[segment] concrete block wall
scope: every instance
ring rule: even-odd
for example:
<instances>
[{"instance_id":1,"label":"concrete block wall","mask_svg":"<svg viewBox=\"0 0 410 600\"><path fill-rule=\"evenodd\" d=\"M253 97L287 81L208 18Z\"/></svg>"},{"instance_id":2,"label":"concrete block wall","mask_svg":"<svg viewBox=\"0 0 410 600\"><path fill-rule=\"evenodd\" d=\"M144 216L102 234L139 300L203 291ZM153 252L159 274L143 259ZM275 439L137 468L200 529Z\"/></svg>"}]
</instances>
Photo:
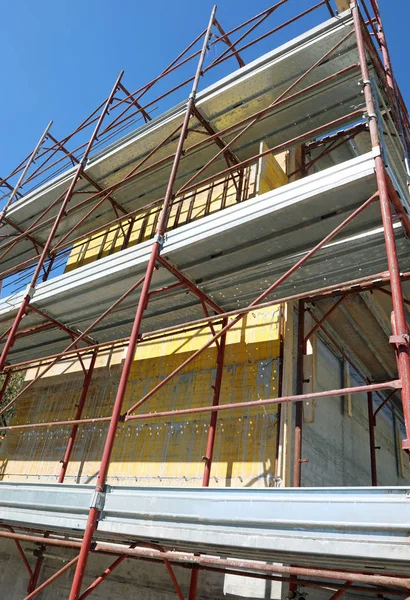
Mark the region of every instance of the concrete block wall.
<instances>
[{"instance_id":1,"label":"concrete block wall","mask_svg":"<svg viewBox=\"0 0 410 600\"><path fill-rule=\"evenodd\" d=\"M302 465L302 485L307 487L314 486L371 486L367 398L366 394L352 395L352 417L348 415L344 399L340 397L317 400L313 423L303 423L303 457L310 461ZM378 485L408 485L410 481L410 470L405 456L403 454L403 477L400 472L394 419L386 408L378 413L376 431L376 445L381 447L376 451L377 461ZM320 339L317 345L317 373L316 392L343 387L343 367L341 362ZM364 384L351 372L351 386ZM380 402L374 393L374 408Z\"/></svg>"}]
</instances>

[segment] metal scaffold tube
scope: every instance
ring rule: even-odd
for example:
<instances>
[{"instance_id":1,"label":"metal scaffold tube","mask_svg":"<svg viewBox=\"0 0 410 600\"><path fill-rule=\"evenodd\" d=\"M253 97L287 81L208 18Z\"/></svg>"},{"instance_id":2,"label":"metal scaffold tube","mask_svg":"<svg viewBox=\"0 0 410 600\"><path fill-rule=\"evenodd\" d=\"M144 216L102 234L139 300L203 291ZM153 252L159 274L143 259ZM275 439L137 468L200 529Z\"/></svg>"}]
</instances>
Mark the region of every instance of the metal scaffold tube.
<instances>
[{"instance_id":1,"label":"metal scaffold tube","mask_svg":"<svg viewBox=\"0 0 410 600\"><path fill-rule=\"evenodd\" d=\"M117 429L119 422L129 376L133 362L141 324L144 312L146 308L153 274L162 246L170 206L173 198L174 186L194 104L212 28L216 9L214 5L204 39L190 96L187 105L184 119L179 138L176 154L172 167L164 200L147 268L143 285L138 303L137 309L115 401L101 461L95 490L97 495L103 492L106 481ZM89 516L71 589L69 600L78 600L84 575L86 564L94 534L98 523L99 509L95 506L90 508Z\"/></svg>"},{"instance_id":2,"label":"metal scaffold tube","mask_svg":"<svg viewBox=\"0 0 410 600\"><path fill-rule=\"evenodd\" d=\"M376 100L373 95L362 30L362 23L356 0L352 4L352 11L363 82L363 86L372 145L375 155L374 159L376 176L386 249L387 259L391 285L394 321L396 331L389 341L395 346L399 376L402 382L402 403L406 429L406 438L403 442L403 449L410 451L410 368L409 333L406 318L397 252L386 172L381 153L381 142L379 134L376 109Z\"/></svg>"},{"instance_id":3,"label":"metal scaffold tube","mask_svg":"<svg viewBox=\"0 0 410 600\"><path fill-rule=\"evenodd\" d=\"M303 395L304 370L303 366L305 351L305 304L304 300L299 300L298 307L298 327L297 350L296 373L296 381L297 395ZM303 402L299 401L295 403L295 416L294 439L294 457L293 480L293 487L301 487L302 448L303 409Z\"/></svg>"},{"instance_id":4,"label":"metal scaffold tube","mask_svg":"<svg viewBox=\"0 0 410 600\"><path fill-rule=\"evenodd\" d=\"M166 567L179 600L196 600L200 570L281 581L282 585L290 584L292 591L299 594L300 585L327 589L333 600L347 593L384 593L389 587L393 596L402 596L410 590L410 578L386 572L315 567L326 562L304 562L302 565L256 561L256 554L242 560L236 547L231 556L210 556L201 546L176 545L173 551L144 542L133 543L138 537L118 538L118 544L107 543L114 538L104 537L105 531L99 522L107 508L106 493L111 481L110 466L118 434L134 423L199 415L207 420L206 441L196 461L204 451L202 487L210 487L219 413L229 411L277 409L275 478L279 479L278 451L283 430L280 430L281 418L286 427L294 428L284 439L291 455L293 434L293 467L287 468L292 458L287 458L280 470L293 477L293 487L302 486L302 465L303 401L326 400L345 395L367 395L371 483L377 485L375 427L377 414L385 406L395 414L398 408L390 399L401 394L406 432L403 448L410 453L410 341L402 282L410 280L410 272L400 272L398 250L402 252L402 246L397 246L394 220L400 220L402 229L410 234L410 220L400 198L402 181L393 168L385 168L382 147L384 134L379 131L378 94L387 100L381 102L390 116L389 125L406 152L406 139L403 138L405 111L393 74L377 0L369 0L375 15L373 18L364 3L366 23L362 19L357 0L351 0L351 13L342 16L334 13L332 0L321 0L298 15L242 45L241 42L288 0L283 0L227 32L216 19L216 6L213 7L207 27L156 78L131 93L122 82L122 71L109 95L71 134L59 141L49 134L51 122L32 153L1 183L12 191L5 208L0 214L0 224L4 221L5 230L14 232L0 237L1 278L14 276L31 280L24 293L5 317L7 330L0 335L0 340L6 339L0 356L0 373L6 378L0 389L0 417L23 399L23 406L29 390L60 361L78 361L80 386L75 406L67 412L71 419L57 420L54 414L38 423L6 424L1 430L17 436L21 430L43 431L63 427L64 443L58 477L59 493L62 492L74 450L76 448L79 427L107 426L92 502L87 502L84 512L87 518L83 539L60 536L58 528L44 533L52 540L24 533L24 529L40 534L42 530L22 526L20 533L9 527L9 532L0 531L0 537L14 541L31 579L25 600L35 597L73 566L75 569L68 600L87 598L128 558L160 563ZM311 236L300 241L297 251L280 254L284 246L280 238L283 232L278 226L243 241L238 233L238 244L258 245L258 253L249 263L236 259L227 267L233 271L239 263L243 274L245 268L250 269L257 259L266 263L246 280L247 288L242 275L235 280L223 270L230 256L229 237L220 253L229 256L217 263L220 257L217 253L215 262L219 267L204 274L199 271L206 257L210 264L215 254L199 253L188 259L196 262L192 270L181 251L190 252L188 243L173 251L171 230L189 223L179 219L188 201L190 214L196 209L193 198L199 189L207 193L207 208L213 203L211 190L218 178L224 178L236 189L236 203L254 197L243 194L243 182L252 168L261 169L262 159L267 161L283 152L299 151L303 158L289 170L286 167L287 182L294 182L301 175L321 177L317 174L328 161L337 162L332 154L345 144L354 146L357 135L365 139L365 150L353 149L361 162L354 163L357 172L349 171L347 176L341 168L330 182L349 177L372 182L349 204L340 204L334 213L324 213L322 229L314 229ZM210 117L205 92L196 106L201 77L230 58L241 68L239 79L252 74L251 64L244 60L244 50L317 9L330 13L322 31L337 33L326 44L315 46L314 61L309 54L305 64L277 91L247 106L243 99L237 121L233 118L218 121ZM119 286L121 297L107 295L102 304L87 315L52 315L51 303L46 306L32 301L44 271L43 282L56 272L59 262L69 257L67 270L73 269L73 249L80 247L85 256L95 235L104 244L115 229L114 238L117 245L107 252L123 250L135 243L144 243L147 249L136 267L131 254L130 269L123 287ZM278 398L257 394L225 402L222 394L228 333L253 310L281 304ZM354 293L360 300L369 290L378 289L391 297L393 307L390 342L396 357L397 371L394 365L385 375L373 377L367 363L360 363L359 355L344 349L338 329L333 335L322 324ZM342 280L357 276L352 270L336 270L326 283L327 273L320 273L322 285L313 276L306 286L299 284L310 272L298 279L300 269L308 262L320 264L322 250L327 258L330 246L353 238L364 227L380 227L380 218L375 207L380 206L382 226L377 230L377 248L385 246L388 270L349 281ZM117 136L138 119L147 130L156 128L156 118L151 117L157 102L188 85L192 88L185 104L179 104L176 121L167 121L166 135L160 120L155 137L150 138L143 154L130 154L114 178L93 177L96 171L91 153L97 147L110 140L119 146ZM338 389L304 393L304 360L307 341L319 330L336 356L338 350L344 359L358 374L364 385L350 385L350 375ZM203 353L211 348L208 357L217 355L210 401L198 403L195 394L178 403L146 409L146 412L135 413ZM172 339L176 332L196 336L195 344L176 354L168 371L143 388L143 393L127 400L128 385L138 347ZM267 127L293 106L302 106L307 98L336 91L339 80L353 82L347 89L353 100L341 101L337 110L298 128L296 122L286 129L287 137ZM93 375L108 349L124 349L119 367L119 382L109 413L104 408L94 419L84 413ZM40 174L46 182L65 174L65 165L70 164L70 179L56 192L45 208L41 206L30 219L13 223L5 212L16 198L20 198L19 188L26 183L37 186ZM38 587L38 581L44 556L41 555L32 569L19 542L29 541L44 548L48 545L79 553ZM297 345L285 387L282 389L286 303L298 302ZM153 100L140 100L159 80L195 60L196 72ZM153 328L147 332L142 326L149 306L148 321L161 303L158 298L173 298L161 314L173 310L184 292L189 296L183 308L173 318L152 317ZM88 587L82 587L90 553L115 556L115 560L103 570L98 570ZM39 334L41 348L34 363L32 349L26 355L11 352L16 341ZM33 367L23 388L2 403L13 373L19 373ZM172 565L190 570L190 583L183 595ZM71 150L66 144L75 135L88 127L93 127L88 141ZM154 191L148 187L140 197L132 194L158 173L162 175ZM368 57L374 65L378 82L377 92L372 88ZM277 235L279 240L263 256L262 235L266 235L267 245ZM370 273L387 267L380 261L369 264L362 272ZM205 251L226 232L221 226ZM118 338L127 323L132 327L128 337ZM206 61L208 49L225 48ZM30 247L30 252L20 253L15 248L21 243ZM45 161L33 171L32 167L36 158L43 157ZM49 161L58 151L64 155L50 166ZM373 400L379 395L382 404L374 411ZM104 279L104 285L115 287L115 279ZM220 208L233 208L226 201L227 190ZM138 289L140 295L131 303L130 295ZM152 227L143 220L148 213L152 217ZM320 198L315 187L308 199ZM363 94L356 84L361 72ZM285 296L276 291L286 282ZM112 323L100 325L101 321L110 315ZM43 142L48 138L52 148L43 148ZM207 150L214 144L219 148L214 154ZM77 274L65 280L69 287ZM316 310L312 301L324 301ZM116 331L117 318L125 317ZM54 328L63 343L49 331ZM93 329L99 342L88 335ZM119 109L119 113L108 120L108 115ZM202 319L193 311L203 309ZM318 288L310 291L302 290L310 285ZM336 61L346 51L347 59ZM20 326L23 320L31 323L27 327ZM293 330L287 339L294 343ZM75 262L74 269L87 263ZM246 225L247 211L240 226ZM6 362L16 357L14 366ZM323 285L342 279L339 284ZM373 155L368 144L369 131ZM235 284L240 293L231 292ZM107 263L116 267L120 261ZM329 298L336 298L334 302L325 303ZM384 334L390 325L384 323ZM236 39L232 35L243 30ZM133 201L147 194L146 199ZM16 257L25 259L16 264ZM177 282L169 282L172 275ZM165 178L161 170L167 169ZM83 332L76 328L82 324ZM69 335L70 343L63 338Z\"/></svg>"},{"instance_id":5,"label":"metal scaffold tube","mask_svg":"<svg viewBox=\"0 0 410 600\"><path fill-rule=\"evenodd\" d=\"M48 135L53 122L51 120L47 126L39 140L37 144L29 158L17 182L12 190L10 195L5 205L2 209L0 215L0 224L6 216L7 211L13 202L17 194L19 189L22 185L24 183L24 179L31 166L34 162L37 155L42 145L46 139Z\"/></svg>"},{"instance_id":6,"label":"metal scaffold tube","mask_svg":"<svg viewBox=\"0 0 410 600\"><path fill-rule=\"evenodd\" d=\"M97 353L95 350L91 357L90 364L84 378L83 388L82 389L80 399L77 406L77 410L75 416L75 420L80 419L82 414L91 382L97 358ZM61 464L60 473L58 479L58 483L63 483L65 478L68 466L74 446L78 429L78 424L74 424L67 445Z\"/></svg>"},{"instance_id":7,"label":"metal scaffold tube","mask_svg":"<svg viewBox=\"0 0 410 600\"><path fill-rule=\"evenodd\" d=\"M216 432L217 418L218 412L212 412L209 426L206 450L204 457L205 464L202 485L205 487L209 487L211 472ZM224 364L226 341L226 333L221 338L218 346L217 355L217 366L214 385L213 386L214 393L212 406L219 406L221 391ZM227 323L227 319L222 320L222 327L225 327Z\"/></svg>"},{"instance_id":8,"label":"metal scaffold tube","mask_svg":"<svg viewBox=\"0 0 410 600\"><path fill-rule=\"evenodd\" d=\"M0 372L2 371L6 362L9 351L13 344L20 324L26 312L28 306L34 294L37 281L44 263L48 255L51 245L59 227L61 220L64 218L66 209L72 197L76 185L84 169L87 160L104 119L113 100L123 73L122 71L117 79L113 88L104 106L84 153L82 160L78 165L68 189L62 202L57 215L52 226L40 257L27 289L24 297L16 316L0 357Z\"/></svg>"},{"instance_id":9,"label":"metal scaffold tube","mask_svg":"<svg viewBox=\"0 0 410 600\"><path fill-rule=\"evenodd\" d=\"M367 393L368 414L369 436L370 459L371 469L371 482L373 486L377 486L377 464L376 457L375 434L375 418L373 408L373 395L372 391Z\"/></svg>"}]
</instances>

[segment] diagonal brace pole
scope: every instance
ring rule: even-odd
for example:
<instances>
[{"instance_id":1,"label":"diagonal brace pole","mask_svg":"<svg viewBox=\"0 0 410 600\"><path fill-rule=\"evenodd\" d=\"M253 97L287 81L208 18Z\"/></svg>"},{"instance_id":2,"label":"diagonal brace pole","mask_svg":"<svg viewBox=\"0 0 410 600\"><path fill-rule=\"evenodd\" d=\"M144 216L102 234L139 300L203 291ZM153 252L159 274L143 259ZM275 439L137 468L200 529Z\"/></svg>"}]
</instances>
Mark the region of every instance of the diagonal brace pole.
<instances>
[{"instance_id":1,"label":"diagonal brace pole","mask_svg":"<svg viewBox=\"0 0 410 600\"><path fill-rule=\"evenodd\" d=\"M340 224L326 236L312 249L308 252L300 259L285 273L270 286L251 303L249 307L257 306L278 287L330 241L341 231L369 206L371 205L378 196L376 192L366 201L354 211ZM244 315L240 314L233 319L205 344L195 352L170 374L166 377L140 400L129 409L124 417L127 417L145 402L178 373L182 370L199 355L241 320Z\"/></svg>"},{"instance_id":2,"label":"diagonal brace pole","mask_svg":"<svg viewBox=\"0 0 410 600\"><path fill-rule=\"evenodd\" d=\"M49 234L41 255L21 305L18 311L10 333L3 349L0 359L0 372L3 369L10 349L14 342L17 331L21 321L26 313L27 308L34 294L36 284L52 243L61 221L64 218L66 209L72 197L76 185L84 169L87 160L105 117L113 100L114 96L122 77L123 73L122 71L117 79L100 115L98 121L89 141L81 162L78 166L64 198Z\"/></svg>"},{"instance_id":3,"label":"diagonal brace pole","mask_svg":"<svg viewBox=\"0 0 410 600\"><path fill-rule=\"evenodd\" d=\"M224 30L217 19L215 19L214 23L216 28L218 29L221 35L219 39L225 43L232 52L233 54L236 58L240 67L244 67L245 63L236 49L234 44L230 40L228 35Z\"/></svg>"}]
</instances>

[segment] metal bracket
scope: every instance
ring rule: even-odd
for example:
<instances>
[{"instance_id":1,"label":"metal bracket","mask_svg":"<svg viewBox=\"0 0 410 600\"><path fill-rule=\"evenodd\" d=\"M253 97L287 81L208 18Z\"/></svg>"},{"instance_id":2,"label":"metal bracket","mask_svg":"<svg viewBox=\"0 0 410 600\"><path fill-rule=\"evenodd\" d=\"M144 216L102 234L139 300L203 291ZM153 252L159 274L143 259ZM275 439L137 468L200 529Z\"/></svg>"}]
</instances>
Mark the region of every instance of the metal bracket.
<instances>
[{"instance_id":1,"label":"metal bracket","mask_svg":"<svg viewBox=\"0 0 410 600\"><path fill-rule=\"evenodd\" d=\"M380 156L381 156L381 149L379 145L372 148L372 154L374 158Z\"/></svg>"},{"instance_id":2,"label":"metal bracket","mask_svg":"<svg viewBox=\"0 0 410 600\"><path fill-rule=\"evenodd\" d=\"M94 492L94 493L91 500L90 507L91 508L95 508L99 511L102 511L104 507L105 503L105 498L106 492Z\"/></svg>"},{"instance_id":3,"label":"metal bracket","mask_svg":"<svg viewBox=\"0 0 410 600\"><path fill-rule=\"evenodd\" d=\"M373 119L377 119L377 117L376 113L370 113L367 111L366 110L363 114L363 118L369 120L373 118Z\"/></svg>"},{"instance_id":4,"label":"metal bracket","mask_svg":"<svg viewBox=\"0 0 410 600\"><path fill-rule=\"evenodd\" d=\"M410 452L410 439L404 439L402 442L402 449ZM409 497L410 497L410 495L406 495Z\"/></svg>"},{"instance_id":5,"label":"metal bracket","mask_svg":"<svg viewBox=\"0 0 410 600\"><path fill-rule=\"evenodd\" d=\"M162 250L164 246L165 242L165 236L164 236L161 234L157 233L154 237L154 242L158 243L160 247L160 250Z\"/></svg>"},{"instance_id":6,"label":"metal bracket","mask_svg":"<svg viewBox=\"0 0 410 600\"><path fill-rule=\"evenodd\" d=\"M408 334L403 334L401 335L391 335L389 338L389 343L394 346L396 347L401 346L409 346L409 343L410 339Z\"/></svg>"},{"instance_id":7,"label":"metal bracket","mask_svg":"<svg viewBox=\"0 0 410 600\"><path fill-rule=\"evenodd\" d=\"M29 296L30 300L33 298L36 290L35 291L35 287L34 287L29 284L26 289L24 294L25 296Z\"/></svg>"}]
</instances>

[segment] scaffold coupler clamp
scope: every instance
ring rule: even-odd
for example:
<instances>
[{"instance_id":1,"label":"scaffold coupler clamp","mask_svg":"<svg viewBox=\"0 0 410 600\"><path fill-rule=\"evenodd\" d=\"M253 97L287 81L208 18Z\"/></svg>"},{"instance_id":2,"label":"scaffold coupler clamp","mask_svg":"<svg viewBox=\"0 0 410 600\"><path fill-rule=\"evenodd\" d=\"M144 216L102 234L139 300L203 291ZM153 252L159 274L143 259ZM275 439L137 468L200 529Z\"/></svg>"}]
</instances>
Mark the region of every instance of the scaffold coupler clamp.
<instances>
[{"instance_id":1,"label":"scaffold coupler clamp","mask_svg":"<svg viewBox=\"0 0 410 600\"><path fill-rule=\"evenodd\" d=\"M154 242L159 244L160 250L161 252L163 248L165 243L165 236L159 233L156 233L154 237Z\"/></svg>"},{"instance_id":2,"label":"scaffold coupler clamp","mask_svg":"<svg viewBox=\"0 0 410 600\"><path fill-rule=\"evenodd\" d=\"M361 86L367 85L371 85L371 80L369 79L363 79L363 78L358 80L358 85Z\"/></svg>"},{"instance_id":3,"label":"scaffold coupler clamp","mask_svg":"<svg viewBox=\"0 0 410 600\"><path fill-rule=\"evenodd\" d=\"M32 286L29 284L26 288L25 293L24 295L29 297L30 301L33 298L36 290L34 286Z\"/></svg>"},{"instance_id":4,"label":"scaffold coupler clamp","mask_svg":"<svg viewBox=\"0 0 410 600\"><path fill-rule=\"evenodd\" d=\"M402 442L402 449L410 454L410 439L404 439Z\"/></svg>"},{"instance_id":5,"label":"scaffold coupler clamp","mask_svg":"<svg viewBox=\"0 0 410 600\"><path fill-rule=\"evenodd\" d=\"M101 491L94 491L94 492L91 499L90 505L90 509L93 508L97 509L99 513L98 519L99 521L102 517L103 510L105 505L106 495L108 490L108 486L104 486L103 490Z\"/></svg>"},{"instance_id":6,"label":"scaffold coupler clamp","mask_svg":"<svg viewBox=\"0 0 410 600\"><path fill-rule=\"evenodd\" d=\"M400 346L404 346L408 348L410 347L410 336L407 334L402 334L400 335L391 335L389 338L389 342L394 348L398 350Z\"/></svg>"},{"instance_id":7,"label":"scaffold coupler clamp","mask_svg":"<svg viewBox=\"0 0 410 600\"><path fill-rule=\"evenodd\" d=\"M367 110L363 112L363 119L366 119L369 123L371 119L376 119L377 121L377 115L378 114L369 112Z\"/></svg>"}]
</instances>

